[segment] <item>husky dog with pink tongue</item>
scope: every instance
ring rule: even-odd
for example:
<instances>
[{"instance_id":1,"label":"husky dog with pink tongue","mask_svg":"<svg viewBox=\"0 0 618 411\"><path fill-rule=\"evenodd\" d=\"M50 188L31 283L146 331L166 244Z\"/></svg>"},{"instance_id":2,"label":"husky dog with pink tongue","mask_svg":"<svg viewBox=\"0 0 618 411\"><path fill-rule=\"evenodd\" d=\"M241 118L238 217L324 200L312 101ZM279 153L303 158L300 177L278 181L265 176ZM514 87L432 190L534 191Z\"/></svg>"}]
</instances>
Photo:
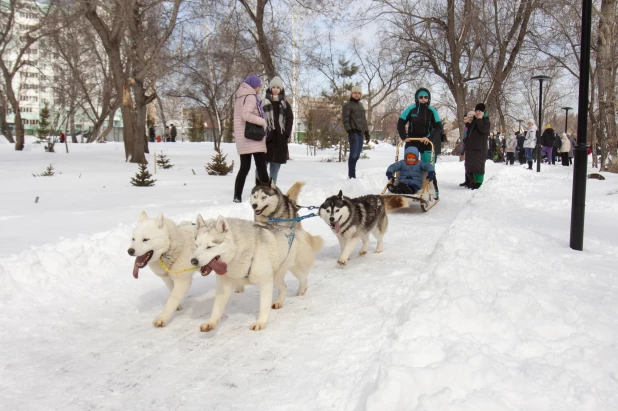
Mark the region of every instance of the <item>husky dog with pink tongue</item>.
<instances>
[{"instance_id":1,"label":"husky dog with pink tongue","mask_svg":"<svg viewBox=\"0 0 618 411\"><path fill-rule=\"evenodd\" d=\"M149 219L146 213L142 211L139 216L138 223L133 233L131 244L127 254L135 257L133 276L137 279L139 274L139 270L147 266L151 269L154 274L161 278L169 290L170 294L162 311L152 322L157 327L162 327L166 325L175 311L181 310L181 303L187 294L191 285L193 274L198 268L193 266L190 261L195 248L195 240L196 227L189 222L177 225L174 221L164 218L162 213L157 218Z\"/></svg>"},{"instance_id":2,"label":"husky dog with pink tongue","mask_svg":"<svg viewBox=\"0 0 618 411\"><path fill-rule=\"evenodd\" d=\"M354 198L345 197L340 189L338 194L327 198L319 209L319 215L331 228L335 232L341 248L341 253L337 263L346 267L348 259L358 243L362 241L362 246L359 253L361 256L367 253L369 248L369 233L373 234L377 239L376 253L383 252L383 238L388 228L388 219L386 213L408 206L404 197L389 195L385 196L377 195L370 195Z\"/></svg>"}]
</instances>

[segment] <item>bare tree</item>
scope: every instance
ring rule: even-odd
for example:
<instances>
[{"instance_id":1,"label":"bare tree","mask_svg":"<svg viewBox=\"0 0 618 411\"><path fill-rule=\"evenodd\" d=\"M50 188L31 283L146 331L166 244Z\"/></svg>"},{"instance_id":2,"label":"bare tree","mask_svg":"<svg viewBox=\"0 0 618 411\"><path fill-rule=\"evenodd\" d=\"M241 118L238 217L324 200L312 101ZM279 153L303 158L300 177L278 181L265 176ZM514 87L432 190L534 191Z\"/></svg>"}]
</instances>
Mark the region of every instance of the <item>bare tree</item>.
<instances>
[{"instance_id":1,"label":"bare tree","mask_svg":"<svg viewBox=\"0 0 618 411\"><path fill-rule=\"evenodd\" d=\"M0 69L4 83L4 91L14 114L15 134L15 150L23 150L24 144L24 129L20 109L20 103L13 86L13 78L26 67L32 65L24 59L31 47L38 41L56 30L56 25L51 23L56 17L58 9L58 0L49 0L46 4L16 0L0 1L0 40ZM22 27L18 26L15 17L19 10L28 10L37 15L37 23Z\"/></svg>"},{"instance_id":2,"label":"bare tree","mask_svg":"<svg viewBox=\"0 0 618 411\"><path fill-rule=\"evenodd\" d=\"M145 83L147 76L153 74L152 69L158 61L163 48L173 32L182 0L173 0L171 11L164 0L141 1L135 0L116 1L108 7L107 3L97 0L80 0L84 14L91 23L98 35L107 54L117 95L120 99L120 105L123 121L123 135L125 150L125 156L128 161L139 163L146 162L144 154L147 148L146 127L146 105L156 98L156 93L148 95L149 85Z\"/></svg>"},{"instance_id":3,"label":"bare tree","mask_svg":"<svg viewBox=\"0 0 618 411\"><path fill-rule=\"evenodd\" d=\"M10 143L15 143L12 133L10 129L6 120L8 104L2 87L0 87L0 122L1 126L0 131Z\"/></svg>"}]
</instances>

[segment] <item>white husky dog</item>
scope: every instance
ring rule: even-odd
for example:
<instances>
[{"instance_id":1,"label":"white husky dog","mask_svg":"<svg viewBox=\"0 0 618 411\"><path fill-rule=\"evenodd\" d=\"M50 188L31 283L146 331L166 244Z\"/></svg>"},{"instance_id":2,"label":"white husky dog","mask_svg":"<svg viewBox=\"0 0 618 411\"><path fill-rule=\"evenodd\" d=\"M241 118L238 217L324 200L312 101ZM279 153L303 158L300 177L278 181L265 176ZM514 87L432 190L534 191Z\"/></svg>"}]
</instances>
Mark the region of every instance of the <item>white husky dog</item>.
<instances>
[{"instance_id":1,"label":"white husky dog","mask_svg":"<svg viewBox=\"0 0 618 411\"><path fill-rule=\"evenodd\" d=\"M162 213L158 218L150 219L143 210L138 218L138 224L133 233L131 246L128 250L129 256L136 256L133 271L134 278L138 278L139 269L143 268L147 265L156 275L160 277L169 289L170 294L162 312L154 319L153 324L157 327L163 327L168 323L174 311L182 309L180 304L187 294L192 282L193 273L196 269L190 262L195 246L194 242L196 227L190 224L178 225L173 221L164 218Z\"/></svg>"},{"instance_id":2,"label":"white husky dog","mask_svg":"<svg viewBox=\"0 0 618 411\"><path fill-rule=\"evenodd\" d=\"M287 289L284 280L285 272L294 265L294 274L299 280L298 296L306 292L306 275L311 267L297 267L297 253L315 253L316 249L301 247L299 240L288 243L287 231L281 226L270 224L258 224L250 221L219 216L216 220L205 221L200 214L197 218L196 250L191 260L192 264L200 267L201 274L205 276L215 271L216 275L216 294L210 320L200 326L201 331L210 331L216 328L228 301L235 287L251 284L256 284L259 288L260 299L258 320L251 326L251 330L260 330L266 327L271 308L280 308L283 304ZM272 303L274 285L278 291L277 299Z\"/></svg>"}]
</instances>

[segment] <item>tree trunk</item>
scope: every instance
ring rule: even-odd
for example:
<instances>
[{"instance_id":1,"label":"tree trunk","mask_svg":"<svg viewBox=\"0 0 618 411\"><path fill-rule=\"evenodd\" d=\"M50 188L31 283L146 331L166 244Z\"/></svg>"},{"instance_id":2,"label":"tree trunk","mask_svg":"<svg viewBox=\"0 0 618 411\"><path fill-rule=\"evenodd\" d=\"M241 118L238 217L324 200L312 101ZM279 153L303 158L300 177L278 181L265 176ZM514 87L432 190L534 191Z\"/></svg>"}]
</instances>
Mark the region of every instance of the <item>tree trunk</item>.
<instances>
[{"instance_id":1,"label":"tree trunk","mask_svg":"<svg viewBox=\"0 0 618 411\"><path fill-rule=\"evenodd\" d=\"M19 104L16 98L13 88L12 83L13 77L11 76L7 77L5 73L5 90L7 94L7 99L14 113L15 141L15 150L19 151L23 150L25 141L24 136L24 130L23 123L21 115L19 108Z\"/></svg>"},{"instance_id":2,"label":"tree trunk","mask_svg":"<svg viewBox=\"0 0 618 411\"><path fill-rule=\"evenodd\" d=\"M145 158L144 153L149 153L148 146L148 137L146 131L147 105L148 103L146 94L143 83L142 81L136 80L133 83L133 94L135 97L135 149L138 156L137 150L141 151L141 156Z\"/></svg>"},{"instance_id":3,"label":"tree trunk","mask_svg":"<svg viewBox=\"0 0 618 411\"><path fill-rule=\"evenodd\" d=\"M599 16L599 24L597 46L597 69L599 109L599 144L601 148L601 161L600 170L608 172L611 159L616 160L616 137L616 80L613 68L613 60L615 56L616 6L616 0L602 0ZM593 147L593 155L596 155L596 147Z\"/></svg>"},{"instance_id":4,"label":"tree trunk","mask_svg":"<svg viewBox=\"0 0 618 411\"><path fill-rule=\"evenodd\" d=\"M1 126L0 131L6 138L9 142L14 144L15 142L11 131L6 120L7 110L7 101L1 89L0 90L0 124Z\"/></svg>"},{"instance_id":5,"label":"tree trunk","mask_svg":"<svg viewBox=\"0 0 618 411\"><path fill-rule=\"evenodd\" d=\"M71 135L72 143L78 143L75 130L75 120L74 122L75 117L74 113L71 113L70 116L70 131ZM83 137L84 130L82 130L82 135Z\"/></svg>"}]
</instances>

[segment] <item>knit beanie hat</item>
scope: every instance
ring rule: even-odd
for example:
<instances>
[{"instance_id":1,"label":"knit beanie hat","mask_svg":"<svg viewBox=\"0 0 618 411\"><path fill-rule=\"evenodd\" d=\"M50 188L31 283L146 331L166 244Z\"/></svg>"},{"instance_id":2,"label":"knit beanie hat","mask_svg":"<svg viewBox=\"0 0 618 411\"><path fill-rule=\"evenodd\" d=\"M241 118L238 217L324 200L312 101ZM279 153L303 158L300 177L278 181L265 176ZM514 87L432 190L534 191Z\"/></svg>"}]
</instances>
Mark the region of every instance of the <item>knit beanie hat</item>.
<instances>
[{"instance_id":1,"label":"knit beanie hat","mask_svg":"<svg viewBox=\"0 0 618 411\"><path fill-rule=\"evenodd\" d=\"M245 80L244 82L251 86L254 89L261 86L261 80L259 77L255 76L248 76Z\"/></svg>"},{"instance_id":2,"label":"knit beanie hat","mask_svg":"<svg viewBox=\"0 0 618 411\"><path fill-rule=\"evenodd\" d=\"M361 87L356 85L357 86L353 86L351 90L352 93L356 92L361 93L362 93L362 89Z\"/></svg>"},{"instance_id":3,"label":"knit beanie hat","mask_svg":"<svg viewBox=\"0 0 618 411\"><path fill-rule=\"evenodd\" d=\"M548 129L552 127L550 126L552 125L548 124L546 125L546 129Z\"/></svg>"},{"instance_id":4,"label":"knit beanie hat","mask_svg":"<svg viewBox=\"0 0 618 411\"><path fill-rule=\"evenodd\" d=\"M478 103L475 107L475 111L480 111L484 112L486 109L486 108L485 104L481 103Z\"/></svg>"},{"instance_id":5,"label":"knit beanie hat","mask_svg":"<svg viewBox=\"0 0 618 411\"><path fill-rule=\"evenodd\" d=\"M467 117L473 117L475 115L475 111L469 111L466 116Z\"/></svg>"},{"instance_id":6,"label":"knit beanie hat","mask_svg":"<svg viewBox=\"0 0 618 411\"><path fill-rule=\"evenodd\" d=\"M269 84L271 89L274 87L278 87L279 89L283 89L283 83L280 77L276 76L271 79L270 84Z\"/></svg>"},{"instance_id":7,"label":"knit beanie hat","mask_svg":"<svg viewBox=\"0 0 618 411\"><path fill-rule=\"evenodd\" d=\"M418 98L423 97L421 96L429 97L429 95L427 91L423 90L422 90L418 92L417 97Z\"/></svg>"}]
</instances>

